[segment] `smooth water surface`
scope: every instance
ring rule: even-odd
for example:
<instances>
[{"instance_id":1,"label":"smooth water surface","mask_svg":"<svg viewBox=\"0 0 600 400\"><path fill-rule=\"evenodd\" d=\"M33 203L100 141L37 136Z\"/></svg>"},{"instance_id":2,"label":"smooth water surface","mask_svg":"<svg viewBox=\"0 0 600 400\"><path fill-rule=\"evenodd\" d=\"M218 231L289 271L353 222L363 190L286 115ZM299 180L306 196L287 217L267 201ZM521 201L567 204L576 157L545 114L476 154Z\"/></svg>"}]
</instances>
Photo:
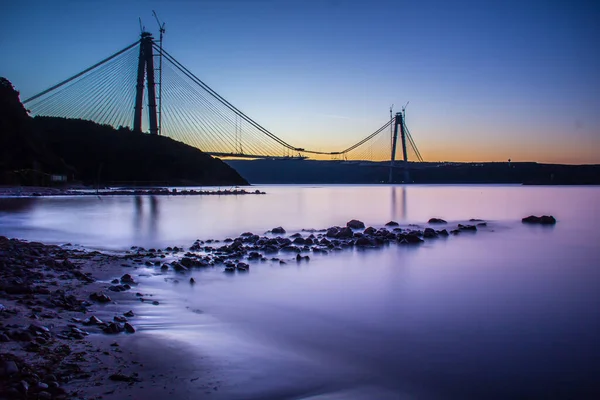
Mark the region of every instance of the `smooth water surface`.
<instances>
[{"instance_id":1,"label":"smooth water surface","mask_svg":"<svg viewBox=\"0 0 600 400\"><path fill-rule=\"evenodd\" d=\"M322 256L312 255L309 263L254 263L249 274L224 275L219 268L192 272L198 284L189 286L188 277L145 270L140 280L162 305L140 305L140 335L151 335L182 345L191 363L209 360L220 385L208 398L260 399L301 398L321 399L474 398L592 398L600 393L600 239L600 187L442 186L265 186L265 196L181 197L45 198L0 200L0 235L59 243L69 242L94 248L125 249L134 244L146 247L189 246L195 239L222 238L250 231L260 234L281 224L290 234L303 228L323 228L355 218L377 227L390 220L421 224L434 216L448 219L450 227L473 217L488 220L488 227L477 232L428 241L419 247L392 246L377 250L349 250ZM553 227L523 225L519 219L530 214L553 214L559 222ZM181 384L187 386L181 397L205 394L192 380L182 378Z\"/></svg>"}]
</instances>

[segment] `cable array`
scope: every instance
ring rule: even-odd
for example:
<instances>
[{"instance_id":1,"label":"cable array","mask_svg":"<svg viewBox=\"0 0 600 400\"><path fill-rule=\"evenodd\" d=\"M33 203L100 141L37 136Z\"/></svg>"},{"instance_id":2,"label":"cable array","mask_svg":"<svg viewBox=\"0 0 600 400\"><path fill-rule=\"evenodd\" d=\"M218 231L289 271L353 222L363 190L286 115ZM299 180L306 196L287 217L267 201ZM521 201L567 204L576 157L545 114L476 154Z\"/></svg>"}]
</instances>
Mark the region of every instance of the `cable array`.
<instances>
[{"instance_id":1,"label":"cable array","mask_svg":"<svg viewBox=\"0 0 600 400\"><path fill-rule=\"evenodd\" d=\"M198 148L212 155L223 157L297 157L331 156L337 159L382 161L389 160L391 155L391 141L389 127L396 123L394 118L366 137L340 151L318 151L295 147L272 133L233 105L196 76L162 48L163 62L161 72L162 112L161 134ZM83 119L116 127L133 127L134 107L136 92L138 58L140 41L134 43L87 69L24 101L33 115ZM404 125L407 148L411 160L423 160L408 128ZM147 89L144 101L142 131L148 131ZM402 159L401 141L398 137L396 159ZM160 49L154 44L154 51L158 54Z\"/></svg>"},{"instance_id":2,"label":"cable array","mask_svg":"<svg viewBox=\"0 0 600 400\"><path fill-rule=\"evenodd\" d=\"M79 74L51 90L26 100L23 102L33 115L83 119L110 125L115 127L132 125L136 81L138 52L137 47L131 46L125 51L119 52L118 56L111 58L95 68L83 74Z\"/></svg>"}]
</instances>

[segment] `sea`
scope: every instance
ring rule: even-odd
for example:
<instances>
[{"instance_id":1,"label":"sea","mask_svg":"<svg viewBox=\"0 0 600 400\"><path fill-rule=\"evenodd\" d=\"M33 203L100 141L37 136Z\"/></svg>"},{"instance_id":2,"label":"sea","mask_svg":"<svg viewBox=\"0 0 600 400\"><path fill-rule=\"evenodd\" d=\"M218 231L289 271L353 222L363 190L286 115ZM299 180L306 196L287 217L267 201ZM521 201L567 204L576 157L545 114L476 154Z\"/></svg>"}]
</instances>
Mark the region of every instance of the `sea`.
<instances>
[{"instance_id":1,"label":"sea","mask_svg":"<svg viewBox=\"0 0 600 400\"><path fill-rule=\"evenodd\" d=\"M198 269L185 276L139 266L134 275L144 290L160 300L160 306L138 306L137 334L186 348L187 362L211 366L214 389L185 377L189 392L217 399L468 399L600 398L600 186L438 185L267 185L252 187L267 193L263 195L189 196L113 196L0 198L0 235L93 250L122 253L137 245L145 248L190 247L195 240L235 238L245 231L261 235L281 225L289 234L344 225L353 218L377 228L390 221L424 228L431 217L444 218L447 230L477 218L488 223L477 231L428 240L419 246L389 245L374 249L347 249L326 254L310 254L310 261L296 262L292 255L279 255L284 261L252 262L248 273L225 274L222 267ZM521 218L531 215L553 215L558 222L551 226L522 224ZM192 276L197 284L187 283Z\"/></svg>"}]
</instances>

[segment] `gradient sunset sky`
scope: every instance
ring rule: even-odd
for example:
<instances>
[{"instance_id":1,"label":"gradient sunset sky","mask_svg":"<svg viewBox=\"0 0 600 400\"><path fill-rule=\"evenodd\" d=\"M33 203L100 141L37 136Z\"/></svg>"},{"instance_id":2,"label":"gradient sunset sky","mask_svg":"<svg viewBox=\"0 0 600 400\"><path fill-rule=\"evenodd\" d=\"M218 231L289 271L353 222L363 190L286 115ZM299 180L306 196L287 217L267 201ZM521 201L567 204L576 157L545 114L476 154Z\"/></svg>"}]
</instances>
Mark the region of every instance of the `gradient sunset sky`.
<instances>
[{"instance_id":1,"label":"gradient sunset sky","mask_svg":"<svg viewBox=\"0 0 600 400\"><path fill-rule=\"evenodd\" d=\"M410 100L406 121L420 150L426 161L531 161L565 163L600 163L600 1L495 1L468 1L220 0L178 1L4 1L0 14L0 75L10 79L25 99L78 72L135 41L139 34L138 16L150 31L157 33L153 8L166 23L165 49L228 100L264 126L294 146L336 151L368 135L388 120L391 103L399 107Z\"/></svg>"}]
</instances>

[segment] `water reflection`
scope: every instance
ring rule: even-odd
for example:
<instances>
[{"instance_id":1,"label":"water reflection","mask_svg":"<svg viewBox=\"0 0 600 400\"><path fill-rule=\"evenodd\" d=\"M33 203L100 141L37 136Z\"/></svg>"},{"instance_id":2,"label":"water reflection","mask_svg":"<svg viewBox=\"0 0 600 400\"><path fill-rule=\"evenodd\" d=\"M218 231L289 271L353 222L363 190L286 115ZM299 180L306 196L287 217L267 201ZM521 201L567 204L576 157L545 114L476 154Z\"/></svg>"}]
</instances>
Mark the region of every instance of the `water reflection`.
<instances>
[{"instance_id":1,"label":"water reflection","mask_svg":"<svg viewBox=\"0 0 600 400\"><path fill-rule=\"evenodd\" d=\"M6 212L11 213L9 212L26 211L32 209L36 200L35 198L0 198L0 212Z\"/></svg>"},{"instance_id":2,"label":"water reflection","mask_svg":"<svg viewBox=\"0 0 600 400\"><path fill-rule=\"evenodd\" d=\"M146 242L153 242L157 237L159 213L159 202L156 196L135 196L134 201L133 224L134 239L137 241ZM149 206L148 204L149 214L144 213L144 197L148 200Z\"/></svg>"},{"instance_id":3,"label":"water reflection","mask_svg":"<svg viewBox=\"0 0 600 400\"><path fill-rule=\"evenodd\" d=\"M392 220L396 220L405 221L407 217L407 195L405 186L399 187L395 186L390 187L391 195L391 214ZM398 216L398 206L397 193L400 189L400 213Z\"/></svg>"}]
</instances>

